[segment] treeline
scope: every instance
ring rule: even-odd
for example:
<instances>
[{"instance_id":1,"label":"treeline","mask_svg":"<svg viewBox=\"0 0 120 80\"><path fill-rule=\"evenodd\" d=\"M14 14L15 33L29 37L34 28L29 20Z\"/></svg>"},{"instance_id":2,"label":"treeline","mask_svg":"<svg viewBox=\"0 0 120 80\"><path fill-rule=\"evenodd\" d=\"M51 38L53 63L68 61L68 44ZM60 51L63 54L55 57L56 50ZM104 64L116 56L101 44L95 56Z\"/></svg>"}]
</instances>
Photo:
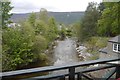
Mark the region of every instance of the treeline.
<instances>
[{"instance_id":1,"label":"treeline","mask_svg":"<svg viewBox=\"0 0 120 80\"><path fill-rule=\"evenodd\" d=\"M48 59L46 53L45 55L45 50L48 49L52 42L57 38L58 34L58 30L56 22L53 17L49 17L46 9L41 9L39 13L39 18L37 15L37 18L35 13L31 13L28 19L24 22L22 22L18 25L8 27L8 24L12 22L10 21L9 20L10 16L9 11L13 8L10 6L10 2L5 2L7 3L1 3L2 5L2 10L0 11L3 11L2 16L2 70L5 71L11 70L15 70L24 66L28 65L29 63L39 61L39 62L42 66L42 62L44 62Z\"/></svg>"},{"instance_id":2,"label":"treeline","mask_svg":"<svg viewBox=\"0 0 120 80\"><path fill-rule=\"evenodd\" d=\"M82 22L79 22L73 25L74 28L75 26L75 31L80 41L85 41L89 39L91 37L96 36L109 37L113 37L120 34L120 9L119 11L120 6L120 2L104 2L97 5L98 4L94 2L90 2L88 5L87 10L86 8L85 14L81 21Z\"/></svg>"}]
</instances>

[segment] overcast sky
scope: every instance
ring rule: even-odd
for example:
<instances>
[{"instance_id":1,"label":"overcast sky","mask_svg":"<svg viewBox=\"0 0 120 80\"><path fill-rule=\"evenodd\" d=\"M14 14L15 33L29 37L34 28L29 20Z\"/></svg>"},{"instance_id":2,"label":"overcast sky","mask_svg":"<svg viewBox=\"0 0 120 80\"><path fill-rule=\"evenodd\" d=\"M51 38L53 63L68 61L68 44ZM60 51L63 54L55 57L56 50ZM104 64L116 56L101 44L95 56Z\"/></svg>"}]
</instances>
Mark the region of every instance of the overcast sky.
<instances>
[{"instance_id":1,"label":"overcast sky","mask_svg":"<svg viewBox=\"0 0 120 80\"><path fill-rule=\"evenodd\" d=\"M36 12L40 11L41 8L44 8L48 10L46 11L61 12L76 11L85 11L86 8L89 2L94 2L92 1L99 3L103 1L101 0L11 0L12 6L14 6L14 7L11 12L14 13L25 13L32 12Z\"/></svg>"}]
</instances>

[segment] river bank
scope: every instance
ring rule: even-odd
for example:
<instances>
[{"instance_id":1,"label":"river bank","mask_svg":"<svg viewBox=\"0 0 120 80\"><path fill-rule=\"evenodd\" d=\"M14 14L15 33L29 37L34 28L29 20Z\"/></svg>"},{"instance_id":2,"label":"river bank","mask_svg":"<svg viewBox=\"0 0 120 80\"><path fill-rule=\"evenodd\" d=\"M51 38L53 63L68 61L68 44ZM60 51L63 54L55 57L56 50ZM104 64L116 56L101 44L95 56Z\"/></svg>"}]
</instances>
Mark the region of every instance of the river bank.
<instances>
[{"instance_id":1,"label":"river bank","mask_svg":"<svg viewBox=\"0 0 120 80\"><path fill-rule=\"evenodd\" d=\"M58 40L54 41L53 45L51 46L49 50L46 50L46 52L49 57L49 59L51 63L51 65L56 65L54 66L58 65L62 65L72 63L74 62L87 61L89 57L90 58L92 55L91 54L87 52L87 47L83 45L80 45L75 38L67 38L63 40Z\"/></svg>"},{"instance_id":2,"label":"river bank","mask_svg":"<svg viewBox=\"0 0 120 80\"><path fill-rule=\"evenodd\" d=\"M24 69L29 68L39 67L46 66L56 66L70 64L76 62L85 61L94 60L98 58L99 58L99 56L98 49L102 48L105 44L104 45L102 44L101 46L102 40L101 42L102 38L97 38L97 40L94 38L88 41L83 44L82 44L79 42L78 42L76 38L66 38L62 40L58 39L51 43L51 44L48 49L43 53L49 57L45 58L48 60L44 60L43 63L40 63L40 61L38 61L31 63L23 68L23 69L26 68ZM105 39L104 42L108 40L106 39Z\"/></svg>"}]
</instances>

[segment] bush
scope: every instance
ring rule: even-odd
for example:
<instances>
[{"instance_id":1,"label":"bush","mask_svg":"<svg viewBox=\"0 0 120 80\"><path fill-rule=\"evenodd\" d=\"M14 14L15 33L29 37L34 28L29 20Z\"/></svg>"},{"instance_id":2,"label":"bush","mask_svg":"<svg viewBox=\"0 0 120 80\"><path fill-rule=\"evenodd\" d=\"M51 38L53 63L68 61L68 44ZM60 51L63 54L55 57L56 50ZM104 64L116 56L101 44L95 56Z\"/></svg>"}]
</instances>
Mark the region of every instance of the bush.
<instances>
[{"instance_id":1,"label":"bush","mask_svg":"<svg viewBox=\"0 0 120 80\"><path fill-rule=\"evenodd\" d=\"M104 47L107 46L107 42L109 38L105 37L91 37L87 42L86 40L86 45L89 51L90 51L97 50L95 51L99 50L99 49Z\"/></svg>"},{"instance_id":2,"label":"bush","mask_svg":"<svg viewBox=\"0 0 120 80\"><path fill-rule=\"evenodd\" d=\"M42 61L44 61L48 59L46 54L45 53L41 53L40 55L39 53L39 59Z\"/></svg>"},{"instance_id":3,"label":"bush","mask_svg":"<svg viewBox=\"0 0 120 80\"><path fill-rule=\"evenodd\" d=\"M38 36L35 36L33 47L33 52L36 56L37 58L39 54L44 52L47 47L47 43L46 39L42 36L40 35L36 35Z\"/></svg>"},{"instance_id":4,"label":"bush","mask_svg":"<svg viewBox=\"0 0 120 80\"><path fill-rule=\"evenodd\" d=\"M20 66L26 65L30 62L32 62L33 58L33 54L31 50L32 48L32 44L31 37L29 36L24 35L19 28L14 28L16 29L12 28L8 28L8 29L3 31L3 40L2 38L3 42L3 46L2 44L3 48L3 52L2 50L3 56L3 61L2 59L3 70L14 70L18 67L16 66L22 65Z\"/></svg>"},{"instance_id":5,"label":"bush","mask_svg":"<svg viewBox=\"0 0 120 80\"><path fill-rule=\"evenodd\" d=\"M99 49L100 49L107 46L107 42L109 38L105 37L91 37L88 41L87 40L85 45L87 46L87 51L93 55L90 57L90 60L94 60L99 58Z\"/></svg>"}]
</instances>

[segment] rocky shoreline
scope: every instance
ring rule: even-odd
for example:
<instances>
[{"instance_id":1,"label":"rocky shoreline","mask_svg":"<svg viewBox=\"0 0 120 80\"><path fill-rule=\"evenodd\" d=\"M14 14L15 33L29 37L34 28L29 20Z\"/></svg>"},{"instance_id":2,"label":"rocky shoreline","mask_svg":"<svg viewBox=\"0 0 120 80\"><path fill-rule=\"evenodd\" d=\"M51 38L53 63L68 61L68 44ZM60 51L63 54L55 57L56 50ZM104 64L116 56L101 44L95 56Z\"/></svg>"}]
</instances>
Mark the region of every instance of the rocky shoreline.
<instances>
[{"instance_id":1,"label":"rocky shoreline","mask_svg":"<svg viewBox=\"0 0 120 80\"><path fill-rule=\"evenodd\" d=\"M92 56L91 54L87 52L87 48L82 44L81 46L80 43L76 41L76 46L75 44L76 49L76 53L77 53L79 59L83 61L84 61L88 60L86 59Z\"/></svg>"}]
</instances>

